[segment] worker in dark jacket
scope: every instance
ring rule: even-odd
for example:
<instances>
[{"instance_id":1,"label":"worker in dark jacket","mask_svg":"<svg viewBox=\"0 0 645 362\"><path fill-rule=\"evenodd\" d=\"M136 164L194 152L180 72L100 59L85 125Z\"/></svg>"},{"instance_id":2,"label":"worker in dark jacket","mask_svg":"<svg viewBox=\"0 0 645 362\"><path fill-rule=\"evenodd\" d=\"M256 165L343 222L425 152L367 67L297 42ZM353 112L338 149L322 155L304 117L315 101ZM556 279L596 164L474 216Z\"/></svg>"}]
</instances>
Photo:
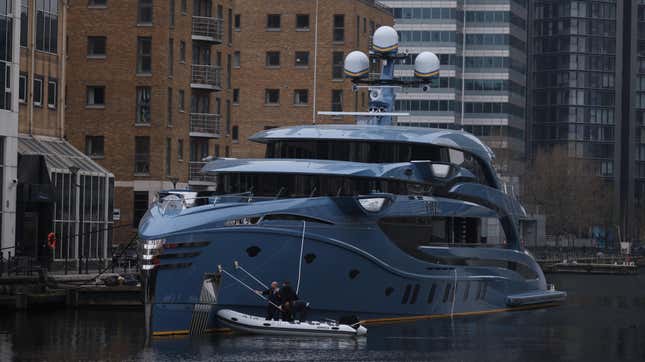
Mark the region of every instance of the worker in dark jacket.
<instances>
[{"instance_id":1,"label":"worker in dark jacket","mask_svg":"<svg viewBox=\"0 0 645 362\"><path fill-rule=\"evenodd\" d=\"M282 286L279 292L281 298L282 306L281 304L282 310L282 319L288 321L293 320L293 308L294 302L298 300L298 297L296 293L290 285L289 281L284 281Z\"/></svg>"},{"instance_id":2,"label":"worker in dark jacket","mask_svg":"<svg viewBox=\"0 0 645 362\"><path fill-rule=\"evenodd\" d=\"M256 293L261 294L267 297L268 302L267 309L267 316L265 320L278 319L280 315L280 311L278 308L282 301L281 297L279 292L280 290L278 282L273 281L270 287L264 291L256 291Z\"/></svg>"}]
</instances>

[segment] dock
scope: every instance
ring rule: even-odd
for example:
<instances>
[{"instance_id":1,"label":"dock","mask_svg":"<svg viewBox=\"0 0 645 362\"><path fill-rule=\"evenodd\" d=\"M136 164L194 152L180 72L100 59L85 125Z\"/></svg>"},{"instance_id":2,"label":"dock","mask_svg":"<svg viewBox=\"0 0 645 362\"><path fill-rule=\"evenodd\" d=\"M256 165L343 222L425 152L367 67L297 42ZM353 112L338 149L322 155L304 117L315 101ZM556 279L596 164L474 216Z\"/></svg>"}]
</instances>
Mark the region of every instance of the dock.
<instances>
[{"instance_id":1,"label":"dock","mask_svg":"<svg viewBox=\"0 0 645 362\"><path fill-rule=\"evenodd\" d=\"M39 308L71 308L94 307L143 307L143 302L141 287L136 285L119 285L109 286L93 276L81 274L58 275L54 274L46 276L41 275L5 275L0 277L0 309L14 309L21 310ZM119 276L107 274L101 277L106 278Z\"/></svg>"},{"instance_id":2,"label":"dock","mask_svg":"<svg viewBox=\"0 0 645 362\"><path fill-rule=\"evenodd\" d=\"M616 262L612 263L602 262L567 261L555 262L547 262L543 261L539 263L545 273L568 273L591 274L604 274L627 275L638 274L638 265L633 262Z\"/></svg>"}]
</instances>

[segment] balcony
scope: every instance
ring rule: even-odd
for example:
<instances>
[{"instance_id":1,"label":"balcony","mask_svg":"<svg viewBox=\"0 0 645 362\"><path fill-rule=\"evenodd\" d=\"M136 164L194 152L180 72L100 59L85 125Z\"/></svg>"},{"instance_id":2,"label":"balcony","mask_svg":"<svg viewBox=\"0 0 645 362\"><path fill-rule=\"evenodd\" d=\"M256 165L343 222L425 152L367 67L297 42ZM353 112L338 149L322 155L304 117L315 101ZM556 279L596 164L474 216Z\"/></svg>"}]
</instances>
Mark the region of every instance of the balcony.
<instances>
[{"instance_id":1,"label":"balcony","mask_svg":"<svg viewBox=\"0 0 645 362\"><path fill-rule=\"evenodd\" d=\"M201 172L202 167L208 163L204 162L191 161L189 164L189 184L194 185L215 185L215 177L211 175L206 175Z\"/></svg>"},{"instance_id":2,"label":"balcony","mask_svg":"<svg viewBox=\"0 0 645 362\"><path fill-rule=\"evenodd\" d=\"M192 39L198 41L203 41L221 44L223 35L223 20L218 18L201 16L192 16Z\"/></svg>"},{"instance_id":3,"label":"balcony","mask_svg":"<svg viewBox=\"0 0 645 362\"><path fill-rule=\"evenodd\" d=\"M212 65L193 64L192 67L191 84L191 88L210 90L221 90L221 67Z\"/></svg>"},{"instance_id":4,"label":"balcony","mask_svg":"<svg viewBox=\"0 0 645 362\"><path fill-rule=\"evenodd\" d=\"M196 137L219 138L220 122L220 114L198 113L191 113L189 117L190 135L192 137Z\"/></svg>"}]
</instances>

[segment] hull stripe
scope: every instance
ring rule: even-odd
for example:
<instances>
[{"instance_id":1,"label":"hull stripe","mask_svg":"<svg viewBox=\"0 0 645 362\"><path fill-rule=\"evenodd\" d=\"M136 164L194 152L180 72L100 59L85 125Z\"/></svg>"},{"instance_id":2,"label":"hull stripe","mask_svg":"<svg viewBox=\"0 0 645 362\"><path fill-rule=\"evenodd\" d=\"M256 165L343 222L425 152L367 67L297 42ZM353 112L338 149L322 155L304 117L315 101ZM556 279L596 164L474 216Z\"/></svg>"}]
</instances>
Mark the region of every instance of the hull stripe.
<instances>
[{"instance_id":1,"label":"hull stripe","mask_svg":"<svg viewBox=\"0 0 645 362\"><path fill-rule=\"evenodd\" d=\"M360 321L361 324L366 325L384 325L389 324L411 322L423 320L446 318L450 318L451 314L438 314L434 315L423 315L399 317L368 319ZM454 313L452 317L458 317L482 315L499 313L526 310L547 308L561 305L561 303L546 303L527 306L486 310L481 311L469 312ZM153 336L189 335L189 330L177 330L175 331L163 331L153 332ZM205 331L207 333L229 333L233 331L229 328L212 328Z\"/></svg>"}]
</instances>

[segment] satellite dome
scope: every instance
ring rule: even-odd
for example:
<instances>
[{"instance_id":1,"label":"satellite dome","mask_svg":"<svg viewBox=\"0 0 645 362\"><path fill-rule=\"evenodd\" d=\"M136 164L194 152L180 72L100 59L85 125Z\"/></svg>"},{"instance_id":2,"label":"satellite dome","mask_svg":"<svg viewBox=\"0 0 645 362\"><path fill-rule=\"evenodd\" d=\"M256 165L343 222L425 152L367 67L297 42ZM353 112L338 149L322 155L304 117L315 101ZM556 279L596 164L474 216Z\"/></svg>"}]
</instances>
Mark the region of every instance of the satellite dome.
<instances>
[{"instance_id":1,"label":"satellite dome","mask_svg":"<svg viewBox=\"0 0 645 362\"><path fill-rule=\"evenodd\" d=\"M354 78L359 78L367 75L369 71L369 60L368 56L364 53L360 51L351 51L346 57L344 63L344 72L347 77Z\"/></svg>"},{"instance_id":2,"label":"satellite dome","mask_svg":"<svg viewBox=\"0 0 645 362\"><path fill-rule=\"evenodd\" d=\"M381 26L374 32L373 37L373 50L379 52L384 53L395 52L398 50L399 42L398 34L395 29L389 26Z\"/></svg>"},{"instance_id":3,"label":"satellite dome","mask_svg":"<svg viewBox=\"0 0 645 362\"><path fill-rule=\"evenodd\" d=\"M432 52L425 51L418 54L414 62L414 66L415 70L414 75L420 78L428 78L435 77L439 75L440 63L439 58Z\"/></svg>"}]
</instances>

